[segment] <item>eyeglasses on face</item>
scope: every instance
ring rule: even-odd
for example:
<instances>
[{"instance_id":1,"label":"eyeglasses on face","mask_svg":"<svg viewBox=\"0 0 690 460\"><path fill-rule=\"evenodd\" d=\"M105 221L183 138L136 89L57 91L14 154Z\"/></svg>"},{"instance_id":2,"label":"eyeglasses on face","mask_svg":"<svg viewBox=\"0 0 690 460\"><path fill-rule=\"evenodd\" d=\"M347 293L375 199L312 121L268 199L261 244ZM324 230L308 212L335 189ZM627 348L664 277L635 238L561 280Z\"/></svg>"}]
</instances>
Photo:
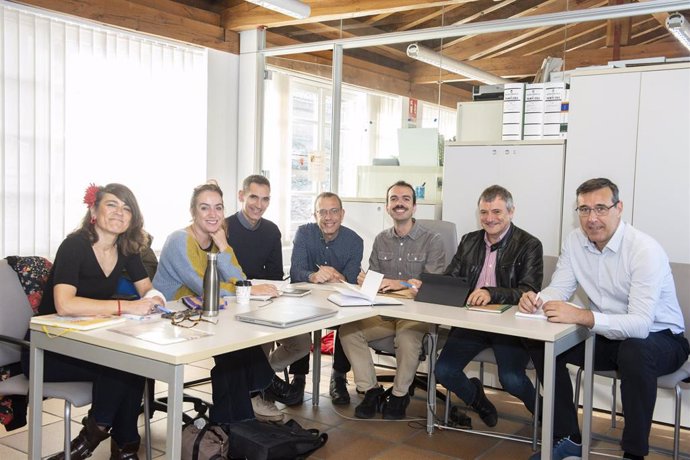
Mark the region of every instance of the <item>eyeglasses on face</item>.
<instances>
[{"instance_id":1,"label":"eyeglasses on face","mask_svg":"<svg viewBox=\"0 0 690 460\"><path fill-rule=\"evenodd\" d=\"M213 324L217 324L217 321L208 320L202 317L201 311L193 311L183 311L174 313L171 317L171 324L175 326L190 328L194 327L201 322L207 322Z\"/></svg>"},{"instance_id":2,"label":"eyeglasses on face","mask_svg":"<svg viewBox=\"0 0 690 460\"><path fill-rule=\"evenodd\" d=\"M592 212L599 217L608 215L611 208L615 207L618 203L618 200L609 206L603 205L597 205L593 207L583 206L578 206L575 210L580 217L588 217Z\"/></svg>"},{"instance_id":3,"label":"eyeglasses on face","mask_svg":"<svg viewBox=\"0 0 690 460\"><path fill-rule=\"evenodd\" d=\"M329 215L335 216L339 216L342 210L341 208L332 208L330 209L320 209L316 211L316 214L323 218L328 216Z\"/></svg>"}]
</instances>

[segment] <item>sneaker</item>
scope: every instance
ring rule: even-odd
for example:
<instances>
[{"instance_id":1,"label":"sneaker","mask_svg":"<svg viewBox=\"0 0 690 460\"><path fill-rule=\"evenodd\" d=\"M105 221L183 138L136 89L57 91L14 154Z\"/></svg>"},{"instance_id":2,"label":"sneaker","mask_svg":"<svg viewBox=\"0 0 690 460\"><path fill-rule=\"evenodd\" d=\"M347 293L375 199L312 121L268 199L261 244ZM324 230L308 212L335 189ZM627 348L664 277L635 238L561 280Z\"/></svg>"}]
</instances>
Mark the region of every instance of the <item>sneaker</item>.
<instances>
[{"instance_id":1,"label":"sneaker","mask_svg":"<svg viewBox=\"0 0 690 460\"><path fill-rule=\"evenodd\" d=\"M252 407L257 420L265 422L283 422L284 414L276 407L275 403L266 399L259 394L251 399Z\"/></svg>"},{"instance_id":2,"label":"sneaker","mask_svg":"<svg viewBox=\"0 0 690 460\"><path fill-rule=\"evenodd\" d=\"M406 418L406 408L410 402L410 398L409 394L405 394L405 396L399 397L391 394L383 404L382 407L382 415L383 419L392 420L400 420Z\"/></svg>"},{"instance_id":3,"label":"sneaker","mask_svg":"<svg viewBox=\"0 0 690 460\"><path fill-rule=\"evenodd\" d=\"M265 391L268 398L274 401L277 401L289 406L300 404L303 400L303 386L301 393L298 387L294 387L289 384L276 375L275 374L270 386Z\"/></svg>"},{"instance_id":4,"label":"sneaker","mask_svg":"<svg viewBox=\"0 0 690 460\"><path fill-rule=\"evenodd\" d=\"M470 406L477 412L484 423L489 427L494 427L497 423L497 411L495 407L486 396L483 389L483 386L478 378L471 378L470 382L476 386L476 393L475 400Z\"/></svg>"},{"instance_id":5,"label":"sneaker","mask_svg":"<svg viewBox=\"0 0 690 460\"><path fill-rule=\"evenodd\" d=\"M348 405L350 402L350 396L346 386L347 382L346 378L342 377L333 377L330 381L330 395L332 399L332 403L335 405Z\"/></svg>"},{"instance_id":6,"label":"sneaker","mask_svg":"<svg viewBox=\"0 0 690 460\"><path fill-rule=\"evenodd\" d=\"M355 409L355 417L365 419L369 419L373 418L379 409L381 404L381 398L384 393L384 388L377 386L365 392L364 399Z\"/></svg>"},{"instance_id":7,"label":"sneaker","mask_svg":"<svg viewBox=\"0 0 690 460\"><path fill-rule=\"evenodd\" d=\"M574 443L569 437L565 437L556 442L553 448L552 459L555 460L563 460L571 458L581 458L582 452L582 445ZM541 452L537 452L530 457L530 460L541 460Z\"/></svg>"}]
</instances>

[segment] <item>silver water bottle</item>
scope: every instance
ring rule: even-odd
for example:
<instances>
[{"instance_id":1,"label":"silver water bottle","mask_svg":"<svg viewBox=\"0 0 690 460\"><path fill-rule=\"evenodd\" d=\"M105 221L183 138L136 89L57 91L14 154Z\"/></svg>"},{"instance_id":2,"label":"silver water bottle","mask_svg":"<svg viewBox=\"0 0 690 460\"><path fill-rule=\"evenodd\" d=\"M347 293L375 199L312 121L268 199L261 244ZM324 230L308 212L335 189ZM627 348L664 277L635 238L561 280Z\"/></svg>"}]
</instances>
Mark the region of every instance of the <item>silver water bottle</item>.
<instances>
[{"instance_id":1,"label":"silver water bottle","mask_svg":"<svg viewBox=\"0 0 690 460\"><path fill-rule=\"evenodd\" d=\"M203 297L202 316L207 317L213 317L218 315L219 311L219 281L217 265L217 254L209 252L207 255L207 266L204 274L203 283Z\"/></svg>"}]
</instances>

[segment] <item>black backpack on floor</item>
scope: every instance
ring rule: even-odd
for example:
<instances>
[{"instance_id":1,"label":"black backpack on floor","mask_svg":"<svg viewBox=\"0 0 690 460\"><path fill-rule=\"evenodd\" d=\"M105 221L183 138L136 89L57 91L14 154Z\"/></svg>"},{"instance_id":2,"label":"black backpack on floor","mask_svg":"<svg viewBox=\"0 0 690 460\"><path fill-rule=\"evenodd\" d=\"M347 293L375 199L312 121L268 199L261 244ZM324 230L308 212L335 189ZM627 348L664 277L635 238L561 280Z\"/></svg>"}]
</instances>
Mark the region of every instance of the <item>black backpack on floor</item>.
<instances>
[{"instance_id":1,"label":"black backpack on floor","mask_svg":"<svg viewBox=\"0 0 690 460\"><path fill-rule=\"evenodd\" d=\"M230 450L229 454L231 458L245 458L249 460L276 460L303 459L327 443L328 437L326 433L320 433L315 429L305 429L292 419L282 425L252 420L228 424Z\"/></svg>"}]
</instances>

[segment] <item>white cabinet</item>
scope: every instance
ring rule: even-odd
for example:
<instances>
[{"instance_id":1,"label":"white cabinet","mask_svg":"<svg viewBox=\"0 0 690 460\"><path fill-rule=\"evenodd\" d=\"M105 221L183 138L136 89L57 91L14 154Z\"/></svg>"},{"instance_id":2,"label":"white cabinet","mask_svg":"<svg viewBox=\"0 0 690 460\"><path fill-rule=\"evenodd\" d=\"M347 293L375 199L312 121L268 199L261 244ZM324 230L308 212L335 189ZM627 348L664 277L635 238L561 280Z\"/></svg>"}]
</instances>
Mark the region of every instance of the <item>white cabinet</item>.
<instances>
[{"instance_id":1,"label":"white cabinet","mask_svg":"<svg viewBox=\"0 0 690 460\"><path fill-rule=\"evenodd\" d=\"M495 184L503 186L511 192L515 206L514 223L542 241L545 255L558 256L560 248L561 206L563 195L564 142L554 141L521 142L488 144L455 143L446 146L444 165L443 198L443 219L455 223L460 237L464 234L480 228L477 206L478 198L484 189Z\"/></svg>"},{"instance_id":2,"label":"white cabinet","mask_svg":"<svg viewBox=\"0 0 690 460\"><path fill-rule=\"evenodd\" d=\"M618 185L624 208L623 218L639 229L651 235L661 243L673 263L690 264L690 154L690 67L687 63L664 66L656 66L643 69L576 74L571 77L568 154L566 165L563 228L564 236L579 223L574 213L576 188L585 180L595 177L608 177Z\"/></svg>"},{"instance_id":3,"label":"white cabinet","mask_svg":"<svg viewBox=\"0 0 690 460\"><path fill-rule=\"evenodd\" d=\"M387 213L384 200L353 198L343 198L343 207L345 211L345 215L343 225L355 231L364 241L364 247L362 267L365 271L368 267L368 263L375 237L383 230L393 226L393 221ZM441 219L441 204L418 202L415 217L421 219Z\"/></svg>"}]
</instances>

